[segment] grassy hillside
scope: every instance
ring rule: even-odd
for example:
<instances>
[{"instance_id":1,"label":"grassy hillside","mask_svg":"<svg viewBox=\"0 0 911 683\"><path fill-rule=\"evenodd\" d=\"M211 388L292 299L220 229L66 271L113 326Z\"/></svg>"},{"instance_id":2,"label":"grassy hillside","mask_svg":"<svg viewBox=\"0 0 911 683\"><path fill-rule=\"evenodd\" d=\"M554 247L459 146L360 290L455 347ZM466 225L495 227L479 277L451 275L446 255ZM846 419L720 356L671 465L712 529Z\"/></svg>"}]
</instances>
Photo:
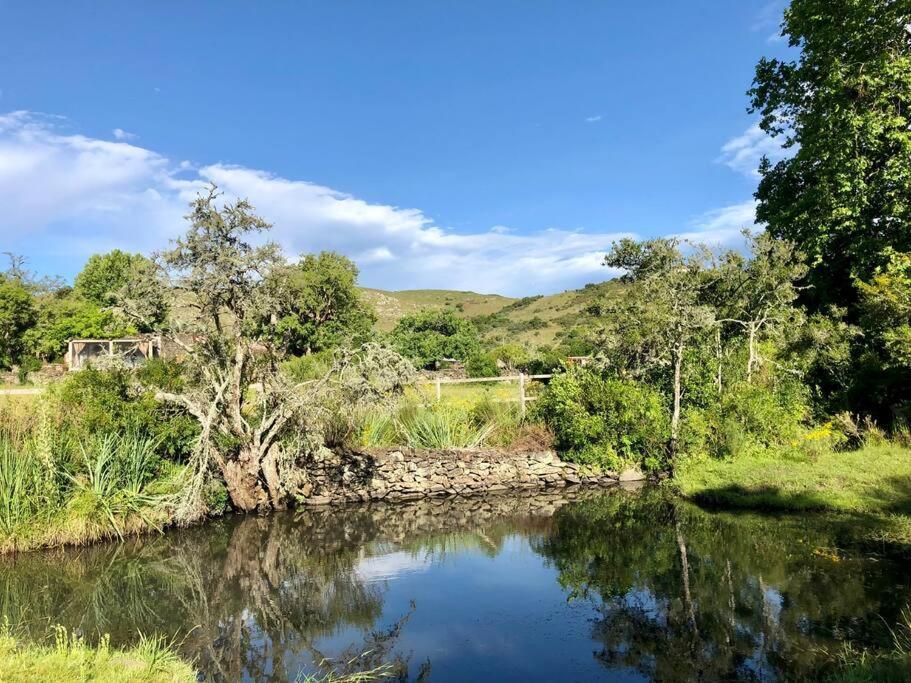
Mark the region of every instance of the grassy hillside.
<instances>
[{"instance_id":1,"label":"grassy hillside","mask_svg":"<svg viewBox=\"0 0 911 683\"><path fill-rule=\"evenodd\" d=\"M408 290L396 292L364 288L364 298L373 305L379 318L377 326L382 331L390 331L401 316L427 308L448 308L473 321L489 343L522 342L532 347L554 343L558 333L592 321L587 309L601 300L617 295L623 286L619 282L610 281L552 295L512 298L499 295L445 290Z\"/></svg>"}]
</instances>

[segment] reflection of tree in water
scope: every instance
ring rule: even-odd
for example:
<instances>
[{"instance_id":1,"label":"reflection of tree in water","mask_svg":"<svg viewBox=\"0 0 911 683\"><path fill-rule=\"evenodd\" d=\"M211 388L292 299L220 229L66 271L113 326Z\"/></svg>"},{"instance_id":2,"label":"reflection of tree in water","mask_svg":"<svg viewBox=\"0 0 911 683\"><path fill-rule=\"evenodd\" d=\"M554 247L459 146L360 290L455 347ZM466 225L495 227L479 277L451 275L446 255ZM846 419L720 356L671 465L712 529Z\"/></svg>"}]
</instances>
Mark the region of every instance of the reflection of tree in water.
<instances>
[{"instance_id":1,"label":"reflection of tree in water","mask_svg":"<svg viewBox=\"0 0 911 683\"><path fill-rule=\"evenodd\" d=\"M866 560L861 552L834 554L819 551L819 547L838 547L843 530L826 522L764 517L750 514L712 515L662 497L661 494L605 496L568 507L556 513L552 534L533 543L558 569L561 584L573 597L593 599L599 615L592 634L603 648L595 654L606 666L632 668L655 680L798 679L814 675L826 663L821 644L836 652L839 640L850 639L862 646L888 644L887 624L892 624L909 596L891 594L886 586L907 583L893 574L863 572Z\"/></svg>"},{"instance_id":2,"label":"reflection of tree in water","mask_svg":"<svg viewBox=\"0 0 911 683\"><path fill-rule=\"evenodd\" d=\"M469 549L496 556L510 534L539 535L547 533L554 509L565 502L561 497L526 497L421 502L392 506L375 505L221 520L200 528L115 544L0 559L0 613L17 626L43 636L49 623L61 623L92 637L109 632L115 645L130 643L138 632L175 636L204 671L221 680L260 679L294 680L301 665L325 662L327 668L344 672L346 661L364 669L391 662L400 678L406 676L407 662L395 653L395 644L411 613L396 615L393 624L378 625L383 613L384 584L365 581L359 570L362 561L394 551L409 553L420 564ZM360 639L338 654L321 651L320 641L349 629L360 631ZM427 677L429 662L418 668L418 678Z\"/></svg>"}]
</instances>

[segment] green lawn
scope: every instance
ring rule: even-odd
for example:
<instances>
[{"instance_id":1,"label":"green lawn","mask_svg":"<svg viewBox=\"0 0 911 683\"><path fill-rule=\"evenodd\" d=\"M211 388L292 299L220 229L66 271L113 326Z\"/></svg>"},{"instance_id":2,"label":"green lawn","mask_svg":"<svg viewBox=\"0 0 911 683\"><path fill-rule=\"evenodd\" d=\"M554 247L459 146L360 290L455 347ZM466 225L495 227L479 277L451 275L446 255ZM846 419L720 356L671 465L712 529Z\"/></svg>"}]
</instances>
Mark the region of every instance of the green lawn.
<instances>
[{"instance_id":1,"label":"green lawn","mask_svg":"<svg viewBox=\"0 0 911 683\"><path fill-rule=\"evenodd\" d=\"M854 513L911 515L911 450L893 445L867 447L854 452L830 452L818 456L746 455L725 461L701 460L683 465L675 478L676 485L683 495L698 502L723 506L786 510L825 510Z\"/></svg>"}]
</instances>

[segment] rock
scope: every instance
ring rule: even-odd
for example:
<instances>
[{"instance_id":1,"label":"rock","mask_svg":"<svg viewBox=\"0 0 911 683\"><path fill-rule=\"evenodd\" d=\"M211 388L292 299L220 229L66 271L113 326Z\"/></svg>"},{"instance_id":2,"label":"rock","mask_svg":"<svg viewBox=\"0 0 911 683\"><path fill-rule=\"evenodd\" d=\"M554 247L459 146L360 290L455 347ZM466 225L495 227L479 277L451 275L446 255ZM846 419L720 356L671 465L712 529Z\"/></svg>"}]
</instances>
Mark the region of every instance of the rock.
<instances>
[{"instance_id":1,"label":"rock","mask_svg":"<svg viewBox=\"0 0 911 683\"><path fill-rule=\"evenodd\" d=\"M638 470L633 468L627 468L622 471L619 476L619 482L632 482L645 480L645 476Z\"/></svg>"}]
</instances>

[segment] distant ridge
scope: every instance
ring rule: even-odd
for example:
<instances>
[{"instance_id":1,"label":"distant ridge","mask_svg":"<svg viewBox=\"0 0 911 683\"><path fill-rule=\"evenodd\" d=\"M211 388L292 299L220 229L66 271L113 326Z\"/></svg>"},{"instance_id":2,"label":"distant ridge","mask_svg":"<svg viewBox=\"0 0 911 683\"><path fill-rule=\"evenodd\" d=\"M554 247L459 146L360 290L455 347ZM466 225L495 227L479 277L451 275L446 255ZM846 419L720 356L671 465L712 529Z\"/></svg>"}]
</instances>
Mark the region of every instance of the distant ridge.
<instances>
[{"instance_id":1,"label":"distant ridge","mask_svg":"<svg viewBox=\"0 0 911 683\"><path fill-rule=\"evenodd\" d=\"M486 339L492 343L519 342L534 347L555 342L559 333L580 325L591 324L593 317L590 308L600 300L617 295L622 289L622 283L613 280L551 295L518 298L464 291L429 289L390 291L362 287L363 298L374 306L378 317L377 329L388 332L402 316L427 308L452 310L459 315L474 321Z\"/></svg>"}]
</instances>

